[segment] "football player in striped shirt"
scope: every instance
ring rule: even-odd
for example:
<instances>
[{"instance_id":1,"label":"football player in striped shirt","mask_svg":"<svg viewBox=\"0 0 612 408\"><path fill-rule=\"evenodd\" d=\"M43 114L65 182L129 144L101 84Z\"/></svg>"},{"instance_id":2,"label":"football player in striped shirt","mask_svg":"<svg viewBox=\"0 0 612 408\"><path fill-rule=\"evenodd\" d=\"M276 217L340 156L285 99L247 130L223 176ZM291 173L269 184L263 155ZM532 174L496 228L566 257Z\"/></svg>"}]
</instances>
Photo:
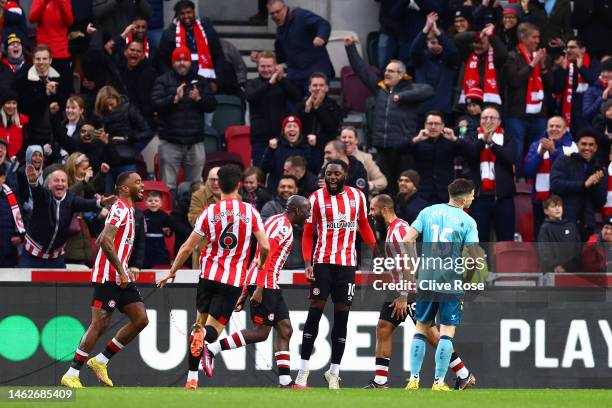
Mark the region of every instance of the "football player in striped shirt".
<instances>
[{"instance_id":1,"label":"football player in striped shirt","mask_svg":"<svg viewBox=\"0 0 612 408\"><path fill-rule=\"evenodd\" d=\"M375 238L367 218L366 198L360 190L346 185L348 165L341 160L331 160L324 167L325 187L316 190L310 197L312 215L305 223L302 246L306 276L311 282L309 297L310 305L303 332L300 369L296 378L296 384L306 386L309 373L309 361L318 332L319 324L327 299L330 295L334 306L334 321L331 333L332 352L330 369L323 374L330 389L339 389L339 369L345 346L349 312L355 293L355 277L357 262L355 243L358 230L366 245L373 249L375 245ZM317 241L313 254L313 244L315 229L317 234Z\"/></svg>"},{"instance_id":2,"label":"football player in striped shirt","mask_svg":"<svg viewBox=\"0 0 612 408\"><path fill-rule=\"evenodd\" d=\"M204 209L197 219L192 233L179 250L169 272L158 281L158 286L163 287L175 278L176 272L184 263L198 245L203 243L200 259L201 271L196 294L197 319L190 336L189 369L185 388L189 390L198 388L198 367L201 359L205 362L209 360L205 343L211 344L215 342L229 320L242 291L246 275L251 244L251 236L255 237L259 245L259 257L256 262L257 269L263 269L269 254L270 248L259 213L250 204L242 202L238 193L241 177L241 170L237 165L223 165L218 172L219 182L221 190L221 201ZM202 367L206 370L211 366L204 363ZM207 371L207 376L213 374Z\"/></svg>"},{"instance_id":3,"label":"football player in striped shirt","mask_svg":"<svg viewBox=\"0 0 612 408\"><path fill-rule=\"evenodd\" d=\"M113 204L107 216L104 228L97 241L99 249L92 271L92 280L94 288L92 307L92 322L81 339L69 369L60 381L62 385L72 388L83 388L79 376L83 364L87 361L87 366L92 369L99 381L112 388L113 384L107 373L107 365L110 359L138 335L149 324L142 296L134 283L137 277L127 266L132 252L135 232L133 203L143 199L143 183L140 176L134 172L123 172L117 177L116 186L117 201ZM121 328L109 342L103 352L88 360L89 353L93 350L99 337L103 334L110 322L112 314L115 309L128 316L129 322Z\"/></svg>"},{"instance_id":4,"label":"football player in striped shirt","mask_svg":"<svg viewBox=\"0 0 612 408\"><path fill-rule=\"evenodd\" d=\"M285 211L268 219L264 226L270 245L270 254L263 270L257 270L258 249L250 266L243 292L236 306L236 311L241 310L248 293L250 297L250 314L255 327L236 332L214 343L207 346L209 356L213 357L221 351L241 347L247 344L262 342L268 338L272 328L276 331L275 344L275 358L279 375L279 384L281 388L305 388L292 381L290 374L290 363L289 344L292 332L292 328L288 309L278 283L278 278L293 245L293 225L301 226L310 215L310 201L304 197L295 195L288 199ZM208 359L202 363L209 366L204 371L212 373L212 361Z\"/></svg>"},{"instance_id":5,"label":"football player in striped shirt","mask_svg":"<svg viewBox=\"0 0 612 408\"><path fill-rule=\"evenodd\" d=\"M392 349L392 335L395 329L409 316L416 326L416 321L413 311L416 305L415 301L408 302L408 291L389 293L388 299L382 305L376 330L375 377L364 389L388 388L388 374ZM409 223L397 217L394 208L394 202L390 196L383 194L373 198L370 204L370 215L378 226L384 225L387 229L385 244L385 254L387 258L394 258L408 254L403 241L407 235L410 228ZM453 352L449 366L457 376L455 389L464 389L473 386L476 382L475 378L468 370L457 353ZM393 269L390 272L392 281L398 284L401 280L408 281L414 281L408 271ZM429 344L436 347L441 337L436 326L431 326L425 336Z\"/></svg>"}]
</instances>

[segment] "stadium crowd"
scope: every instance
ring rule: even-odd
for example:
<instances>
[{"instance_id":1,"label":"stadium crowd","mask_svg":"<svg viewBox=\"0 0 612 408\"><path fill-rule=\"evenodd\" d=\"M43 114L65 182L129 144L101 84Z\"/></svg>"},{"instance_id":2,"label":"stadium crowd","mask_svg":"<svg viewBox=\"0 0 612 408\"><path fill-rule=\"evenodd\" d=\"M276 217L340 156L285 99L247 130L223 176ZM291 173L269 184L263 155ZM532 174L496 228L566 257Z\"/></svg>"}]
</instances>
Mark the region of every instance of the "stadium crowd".
<instances>
[{"instance_id":1,"label":"stadium crowd","mask_svg":"<svg viewBox=\"0 0 612 408\"><path fill-rule=\"evenodd\" d=\"M249 117L251 162L245 165L240 196L259 210L264 220L282 212L290 195L307 196L322 185L321 165L336 158L348 164L348 185L360 189L370 198L382 192L394 195L397 215L411 223L425 206L448 201L447 186L458 176L472 179L478 189L470 213L477 222L480 242L517 240L515 200L518 187L532 189L533 235L538 242L577 243L575 256L560 264L545 245L540 248L543 272L608 271L606 243L612 242L612 150L612 0L523 0L380 0L378 44L366 62L352 36L343 39L351 69L372 95L366 104L366 130L342 124L347 112L340 99L330 93L330 81L337 76L326 48L332 28L329 22L305 8L289 7L281 0L268 0L267 13L277 27L274 50L252 50L258 76L249 80L241 55L230 42L220 39L212 20L198 14L191 0L175 1L173 17L163 16L163 0L105 1L79 0L33 0L28 10L15 1L0 0L1 63L0 67L0 267L65 267L65 263L92 264L92 238L101 232L116 178L123 171L139 171L144 179L153 179L140 153L154 137L159 138L158 173L171 198L155 190L147 191L146 211L136 213L136 253L131 262L136 269L169 264L174 248L167 251L164 238L174 235L176 249L185 241L201 211L221 199L217 174L220 164L237 161L233 155L207 151L205 140L225 96L236 98ZM300 227L293 228L296 242L285 267L303 268ZM262 1L252 21L262 21ZM26 19L36 28L30 33Z\"/></svg>"}]
</instances>

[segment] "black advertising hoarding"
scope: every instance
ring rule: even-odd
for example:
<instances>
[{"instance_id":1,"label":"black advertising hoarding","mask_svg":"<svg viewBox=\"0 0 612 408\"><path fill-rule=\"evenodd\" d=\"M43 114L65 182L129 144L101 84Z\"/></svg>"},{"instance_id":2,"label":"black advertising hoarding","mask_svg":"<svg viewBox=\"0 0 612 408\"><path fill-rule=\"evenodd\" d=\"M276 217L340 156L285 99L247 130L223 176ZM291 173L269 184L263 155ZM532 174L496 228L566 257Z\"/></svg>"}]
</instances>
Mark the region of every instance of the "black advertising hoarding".
<instances>
[{"instance_id":1,"label":"black advertising hoarding","mask_svg":"<svg viewBox=\"0 0 612 408\"><path fill-rule=\"evenodd\" d=\"M609 292L602 288L487 288L484 292L466 299L462 321L453 343L469 369L478 377L478 387L535 387L608 388L612 379L612 307ZM79 339L89 322L92 290L88 284L0 283L0 385L56 385L67 368ZM151 285L139 286L147 307L150 323L143 333L111 360L109 373L115 384L129 386L183 386L186 376L187 334L195 316L195 286L177 284L161 290ZM375 330L381 303L385 300L385 293L363 288L357 292L349 320L346 348L341 368L342 386L347 387L362 387L373 377ZM215 359L215 373L211 380L200 374L200 386L276 386L277 378L273 371L273 342L269 339L265 343L223 353ZM294 332L291 344L291 367L297 370L302 327L307 315L308 304L305 286L288 286L283 289L291 314ZM396 330L389 376L392 387L404 386L409 368L409 346L414 327L410 321ZM332 321L332 307L328 304L311 360L310 386L324 386L322 375L329 365L331 350L329 339ZM116 311L110 329L99 342L92 355L98 354L124 321ZM426 385L433 376L434 349L429 346L422 375ZM242 312L235 316L229 326L232 331L251 324L246 313ZM85 386L98 384L85 367L82 377Z\"/></svg>"}]
</instances>

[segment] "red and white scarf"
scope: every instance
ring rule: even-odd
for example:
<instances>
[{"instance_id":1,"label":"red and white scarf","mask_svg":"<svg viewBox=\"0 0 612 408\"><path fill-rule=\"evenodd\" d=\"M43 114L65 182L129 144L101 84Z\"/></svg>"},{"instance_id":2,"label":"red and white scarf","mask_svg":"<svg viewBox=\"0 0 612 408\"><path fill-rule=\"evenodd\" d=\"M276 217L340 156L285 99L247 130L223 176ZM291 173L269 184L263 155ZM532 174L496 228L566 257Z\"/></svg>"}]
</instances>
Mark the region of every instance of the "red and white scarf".
<instances>
[{"instance_id":1,"label":"red and white scarf","mask_svg":"<svg viewBox=\"0 0 612 408\"><path fill-rule=\"evenodd\" d=\"M145 36L144 36L142 41L144 45L144 53L146 58L149 58L150 49L150 45L147 37ZM126 45L130 43L133 39L133 35L129 34L126 38Z\"/></svg>"},{"instance_id":2,"label":"red and white scarf","mask_svg":"<svg viewBox=\"0 0 612 408\"><path fill-rule=\"evenodd\" d=\"M551 195L550 190L550 173L551 169L550 152L545 151L541 162L536 173L535 182L536 200L544 201ZM567 156L578 152L577 145L572 141L571 146L560 146L563 150L563 155ZM540 154L542 150L541 143L538 147L538 154Z\"/></svg>"},{"instance_id":3,"label":"red and white scarf","mask_svg":"<svg viewBox=\"0 0 612 408\"><path fill-rule=\"evenodd\" d=\"M200 21L196 19L192 28L196 43L198 66L199 66L198 75L207 78L215 79L216 77L208 43L206 35ZM175 37L176 47L188 47L186 39L186 29L179 21L176 26L176 33ZM192 55L192 60L194 59Z\"/></svg>"},{"instance_id":4,"label":"red and white scarf","mask_svg":"<svg viewBox=\"0 0 612 408\"><path fill-rule=\"evenodd\" d=\"M603 216L606 217L611 217L612 215L612 162L611 162L608 167L608 171L607 194L607 200L604 206L601 211Z\"/></svg>"},{"instance_id":5,"label":"red and white scarf","mask_svg":"<svg viewBox=\"0 0 612 408\"><path fill-rule=\"evenodd\" d=\"M484 88L483 103L493 103L501 105L501 99L498 86L496 69L494 61L494 52L493 47L489 47L486 58L486 64L484 72ZM465 103L466 95L469 89L480 86L480 75L478 67L479 63L479 57L473 52L468 59L466 64L463 82L459 101L460 105Z\"/></svg>"},{"instance_id":6,"label":"red and white scarf","mask_svg":"<svg viewBox=\"0 0 612 408\"><path fill-rule=\"evenodd\" d=\"M536 114L541 112L544 96L544 90L541 75L541 66L538 64L532 71L529 77L526 95L526 114ZM528 54L523 44L519 44L518 48L528 64L531 64L532 60L532 55Z\"/></svg>"},{"instance_id":7,"label":"red and white scarf","mask_svg":"<svg viewBox=\"0 0 612 408\"><path fill-rule=\"evenodd\" d=\"M576 69L576 63L570 62L568 66L568 71L564 91L562 97L562 113L568 127L570 126L571 118L573 95L574 73ZM585 93L589 86L578 72L578 83L576 89L576 93L579 94ZM585 53L583 57L583 67L590 68L590 57L588 53Z\"/></svg>"},{"instance_id":8,"label":"red and white scarf","mask_svg":"<svg viewBox=\"0 0 612 408\"><path fill-rule=\"evenodd\" d=\"M496 157L489 146L486 145L480 152L480 163L481 187L481 191L495 191L496 184L495 171L495 167ZM492 142L502 147L504 143L504 131L500 126L494 133L492 137ZM478 139L480 140L484 139L484 134L483 129L479 127L478 130Z\"/></svg>"},{"instance_id":9,"label":"red and white scarf","mask_svg":"<svg viewBox=\"0 0 612 408\"><path fill-rule=\"evenodd\" d=\"M2 185L2 190L6 196L11 209L16 228L19 233L25 233L25 228L17 200L15 195L9 186L5 184Z\"/></svg>"}]
</instances>

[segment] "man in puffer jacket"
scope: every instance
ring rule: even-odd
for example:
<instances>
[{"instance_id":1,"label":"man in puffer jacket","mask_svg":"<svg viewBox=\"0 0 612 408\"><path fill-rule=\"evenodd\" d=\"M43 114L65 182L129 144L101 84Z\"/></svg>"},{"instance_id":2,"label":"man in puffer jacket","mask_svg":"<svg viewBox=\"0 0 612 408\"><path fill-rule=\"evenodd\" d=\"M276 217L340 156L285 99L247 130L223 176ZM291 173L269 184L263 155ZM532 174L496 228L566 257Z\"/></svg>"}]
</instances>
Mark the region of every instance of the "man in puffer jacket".
<instances>
[{"instance_id":1,"label":"man in puffer jacket","mask_svg":"<svg viewBox=\"0 0 612 408\"><path fill-rule=\"evenodd\" d=\"M374 129L372 144L378 151L378 164L387 180L398 180L400 172L408 168L414 168L412 157L408 155L402 155L401 148L406 147L419 130L418 115L419 104L434 95L434 90L429 84L415 84L406 73L406 67L401 61L393 60L386 67L382 82L378 79L359 55L354 44L354 37L345 37L345 46L351 67L365 85L374 93L375 101L373 124ZM395 183L389 183L387 189L394 193L396 189Z\"/></svg>"},{"instance_id":2,"label":"man in puffer jacket","mask_svg":"<svg viewBox=\"0 0 612 408\"><path fill-rule=\"evenodd\" d=\"M172 70L158 77L153 87L152 94L153 104L159 115L160 123L158 128L160 141L159 148L161 176L171 190L176 190L176 181L179 168L182 164L185 171L185 181L192 182L201 180L205 160L204 137L204 113L214 111L216 107L216 102L209 84L204 78L194 73L192 69L191 53L188 48L181 47L173 49L172 58Z\"/></svg>"}]
</instances>

